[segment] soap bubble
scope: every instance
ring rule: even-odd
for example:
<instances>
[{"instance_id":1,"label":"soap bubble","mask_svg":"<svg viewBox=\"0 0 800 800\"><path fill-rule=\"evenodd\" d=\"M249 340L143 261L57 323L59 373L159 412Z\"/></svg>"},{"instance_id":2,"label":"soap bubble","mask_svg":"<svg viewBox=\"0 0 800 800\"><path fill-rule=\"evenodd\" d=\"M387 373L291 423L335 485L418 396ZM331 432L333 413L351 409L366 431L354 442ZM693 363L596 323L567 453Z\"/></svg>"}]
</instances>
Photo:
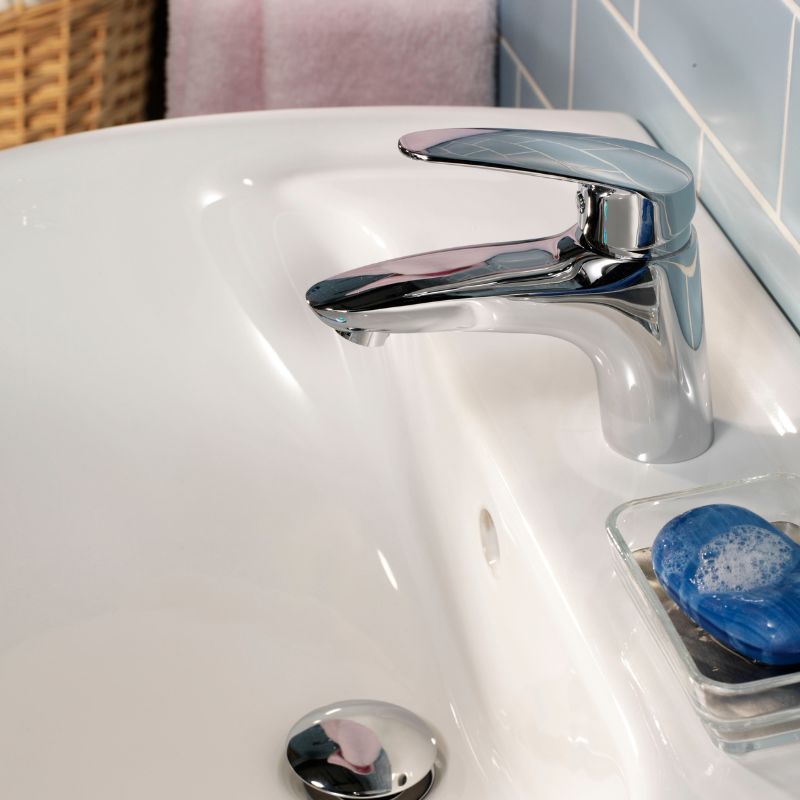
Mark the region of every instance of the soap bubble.
<instances>
[{"instance_id":1,"label":"soap bubble","mask_svg":"<svg viewBox=\"0 0 800 800\"><path fill-rule=\"evenodd\" d=\"M780 581L791 566L793 552L792 544L773 531L753 525L739 525L709 541L699 553L700 564L695 574L694 582L700 594L744 592L765 587Z\"/></svg>"},{"instance_id":2,"label":"soap bubble","mask_svg":"<svg viewBox=\"0 0 800 800\"><path fill-rule=\"evenodd\" d=\"M681 581L689 566L695 562L697 550L687 539L674 537L666 543L662 541L660 546L656 545L660 562L660 580L672 583Z\"/></svg>"}]
</instances>

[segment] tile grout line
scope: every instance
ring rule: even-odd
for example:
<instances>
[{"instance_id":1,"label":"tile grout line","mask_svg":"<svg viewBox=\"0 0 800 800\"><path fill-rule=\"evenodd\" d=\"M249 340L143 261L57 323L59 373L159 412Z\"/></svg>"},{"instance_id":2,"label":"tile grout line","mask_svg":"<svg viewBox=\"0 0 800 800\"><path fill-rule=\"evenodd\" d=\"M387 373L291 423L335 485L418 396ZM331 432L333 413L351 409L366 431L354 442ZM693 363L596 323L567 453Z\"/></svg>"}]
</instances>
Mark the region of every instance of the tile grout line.
<instances>
[{"instance_id":1,"label":"tile grout line","mask_svg":"<svg viewBox=\"0 0 800 800\"><path fill-rule=\"evenodd\" d=\"M631 26L609 0L601 0L602 5L630 37L642 55L669 89L675 98L698 126L715 150L730 169L796 252L800 255L800 243L782 221L763 194L734 158L679 88L663 67L636 35Z\"/></svg>"},{"instance_id":2,"label":"tile grout line","mask_svg":"<svg viewBox=\"0 0 800 800\"><path fill-rule=\"evenodd\" d=\"M567 109L572 110L573 106L574 84L575 72L576 50L577 14L577 0L572 0L571 7L570 40L570 54L568 84L568 94Z\"/></svg>"},{"instance_id":3,"label":"tile grout line","mask_svg":"<svg viewBox=\"0 0 800 800\"><path fill-rule=\"evenodd\" d=\"M779 164L778 185L776 200L776 212L780 218L782 207L782 202L784 186L786 150L787 143L790 101L792 83L793 57L797 23L796 18L793 18L790 32L789 53L784 107L783 126Z\"/></svg>"},{"instance_id":4,"label":"tile grout line","mask_svg":"<svg viewBox=\"0 0 800 800\"><path fill-rule=\"evenodd\" d=\"M640 28L640 12L641 0L634 0L634 8L633 27L638 39Z\"/></svg>"},{"instance_id":5,"label":"tile grout line","mask_svg":"<svg viewBox=\"0 0 800 800\"><path fill-rule=\"evenodd\" d=\"M783 0L783 4L791 11L796 15L800 15L800 4L794 0Z\"/></svg>"},{"instance_id":6,"label":"tile grout line","mask_svg":"<svg viewBox=\"0 0 800 800\"><path fill-rule=\"evenodd\" d=\"M536 95L546 108L552 110L554 106L528 70L524 63L504 37L500 37L500 43L514 63L517 68L519 77L524 78Z\"/></svg>"},{"instance_id":7,"label":"tile grout line","mask_svg":"<svg viewBox=\"0 0 800 800\"><path fill-rule=\"evenodd\" d=\"M699 195L701 191L702 175L702 163L704 148L704 140L705 136L701 129L699 138L697 160L697 171L695 183L695 190L697 195Z\"/></svg>"}]
</instances>

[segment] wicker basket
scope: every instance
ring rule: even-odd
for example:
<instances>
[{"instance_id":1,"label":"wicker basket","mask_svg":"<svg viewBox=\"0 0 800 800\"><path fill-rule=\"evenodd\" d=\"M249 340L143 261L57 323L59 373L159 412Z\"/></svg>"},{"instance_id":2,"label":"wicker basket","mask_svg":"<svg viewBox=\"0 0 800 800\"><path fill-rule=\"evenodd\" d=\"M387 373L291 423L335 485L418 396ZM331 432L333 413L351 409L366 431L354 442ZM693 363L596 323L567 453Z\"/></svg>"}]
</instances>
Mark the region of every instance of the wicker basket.
<instances>
[{"instance_id":1,"label":"wicker basket","mask_svg":"<svg viewBox=\"0 0 800 800\"><path fill-rule=\"evenodd\" d=\"M25 8L20 0L16 0L15 8L0 13L0 148L91 129L138 121L144 118L150 62L150 38L155 0L46 0L42 4Z\"/></svg>"}]
</instances>

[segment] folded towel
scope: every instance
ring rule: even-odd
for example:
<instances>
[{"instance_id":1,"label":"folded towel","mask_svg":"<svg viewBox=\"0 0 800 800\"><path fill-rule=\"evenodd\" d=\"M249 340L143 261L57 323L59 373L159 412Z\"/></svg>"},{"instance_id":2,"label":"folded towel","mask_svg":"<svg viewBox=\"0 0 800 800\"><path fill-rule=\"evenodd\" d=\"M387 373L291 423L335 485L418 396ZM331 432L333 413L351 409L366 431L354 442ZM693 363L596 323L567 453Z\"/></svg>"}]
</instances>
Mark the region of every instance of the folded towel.
<instances>
[{"instance_id":1,"label":"folded towel","mask_svg":"<svg viewBox=\"0 0 800 800\"><path fill-rule=\"evenodd\" d=\"M317 0L264 0L264 93L267 107L408 104L487 105L494 103L494 66L496 35L495 2L488 0L342 0L330 3Z\"/></svg>"},{"instance_id":2,"label":"folded towel","mask_svg":"<svg viewBox=\"0 0 800 800\"><path fill-rule=\"evenodd\" d=\"M259 109L265 107L262 80L262 0L169 0L169 36L167 66L167 115L172 117Z\"/></svg>"},{"instance_id":3,"label":"folded towel","mask_svg":"<svg viewBox=\"0 0 800 800\"><path fill-rule=\"evenodd\" d=\"M167 90L168 116L266 108L406 104L491 105L494 101L494 68L496 37L496 0L235 0L171 0Z\"/></svg>"}]
</instances>

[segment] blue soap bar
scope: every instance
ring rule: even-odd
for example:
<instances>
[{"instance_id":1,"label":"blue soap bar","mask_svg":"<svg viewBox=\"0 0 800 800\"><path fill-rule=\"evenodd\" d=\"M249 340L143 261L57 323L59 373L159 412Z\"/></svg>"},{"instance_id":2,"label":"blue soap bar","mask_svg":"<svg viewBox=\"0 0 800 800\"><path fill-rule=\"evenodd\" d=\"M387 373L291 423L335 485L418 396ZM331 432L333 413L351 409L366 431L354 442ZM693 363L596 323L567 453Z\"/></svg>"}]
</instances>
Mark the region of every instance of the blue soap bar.
<instances>
[{"instance_id":1,"label":"blue soap bar","mask_svg":"<svg viewBox=\"0 0 800 800\"><path fill-rule=\"evenodd\" d=\"M661 529L652 546L652 560L655 573L664 588L687 616L729 648L749 658L770 665L800 664L800 546L757 514L739 506L716 504L696 508L674 518Z\"/></svg>"}]
</instances>

